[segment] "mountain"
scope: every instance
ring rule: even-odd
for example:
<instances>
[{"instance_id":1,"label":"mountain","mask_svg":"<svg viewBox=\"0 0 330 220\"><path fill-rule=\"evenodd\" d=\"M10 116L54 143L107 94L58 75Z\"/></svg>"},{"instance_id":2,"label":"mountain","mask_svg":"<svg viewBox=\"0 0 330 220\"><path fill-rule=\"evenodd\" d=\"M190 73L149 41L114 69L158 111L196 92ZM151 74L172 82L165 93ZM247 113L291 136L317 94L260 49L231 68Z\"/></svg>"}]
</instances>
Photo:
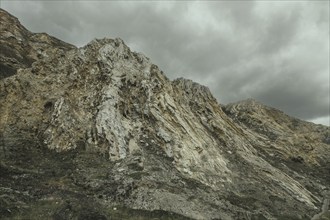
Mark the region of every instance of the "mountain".
<instances>
[{"instance_id":1,"label":"mountain","mask_svg":"<svg viewBox=\"0 0 330 220\"><path fill-rule=\"evenodd\" d=\"M186 79L169 80L160 69L142 54L134 52L120 39L96 39L80 49L45 34L35 34L26 30L15 17L1 9L1 51L0 110L1 114L0 129L0 215L4 219L227 219L329 219L330 179L330 150L329 127L302 121L286 115L282 112L252 100L247 100L225 106L219 104L207 87Z\"/></svg>"},{"instance_id":2,"label":"mountain","mask_svg":"<svg viewBox=\"0 0 330 220\"><path fill-rule=\"evenodd\" d=\"M41 59L55 52L54 50L61 49L65 51L75 48L74 46L57 39L44 33L40 33L36 34L29 31L19 23L18 19L12 16L5 11L1 9L0 18L1 25L0 34L0 66L1 70L0 79L11 76L16 73L18 69L23 68L30 68L33 62L39 59Z\"/></svg>"}]
</instances>

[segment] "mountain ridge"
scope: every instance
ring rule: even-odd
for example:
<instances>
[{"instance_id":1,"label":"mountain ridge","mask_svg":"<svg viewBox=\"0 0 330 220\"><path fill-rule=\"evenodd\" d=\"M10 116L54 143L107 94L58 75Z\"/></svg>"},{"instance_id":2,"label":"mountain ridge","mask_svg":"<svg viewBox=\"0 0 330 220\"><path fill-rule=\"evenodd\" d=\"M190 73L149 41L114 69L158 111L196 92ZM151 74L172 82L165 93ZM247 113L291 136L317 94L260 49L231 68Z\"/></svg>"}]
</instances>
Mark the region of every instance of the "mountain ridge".
<instances>
[{"instance_id":1,"label":"mountain ridge","mask_svg":"<svg viewBox=\"0 0 330 220\"><path fill-rule=\"evenodd\" d=\"M45 33L33 33L29 31L21 24L17 18L11 15L7 12L5 10L1 9L0 13L1 29L0 35L1 55L0 59L1 63L1 69L6 71L1 71L0 79L8 77L16 73L17 69L22 68L26 68L30 67L33 62L44 57L48 55L47 48L52 47L52 49L72 49L76 47L60 40Z\"/></svg>"},{"instance_id":2,"label":"mountain ridge","mask_svg":"<svg viewBox=\"0 0 330 220\"><path fill-rule=\"evenodd\" d=\"M39 218L66 219L84 219L133 218L130 214L134 213L143 218L151 218L155 216L165 219L309 219L322 212L320 219L329 215L328 210L322 211L322 205L329 197L330 146L327 140L329 127L316 125L291 118L277 110L251 101L221 106L206 87L185 79L169 80L160 69L142 54L131 51L122 39L95 39L80 49L66 43L54 44L50 41L41 47L47 53L26 64L17 58L12 66L11 57L1 51L1 64L10 68L1 68L0 88L1 114L0 128L1 146L1 195L1 214L7 218L21 217L29 213L38 214ZM34 57L40 48L32 44L29 37L26 44L31 46L21 51L23 42L16 40L12 45L13 50L22 57ZM12 16L1 10L1 19L9 24L16 19L3 19ZM16 33L8 27L18 27L14 25L1 26L0 32ZM85 204L78 203L81 198L89 202ZM50 213L38 207L49 207ZM5 43L9 40L5 38L0 41ZM26 204L23 208L18 204Z\"/></svg>"}]
</instances>

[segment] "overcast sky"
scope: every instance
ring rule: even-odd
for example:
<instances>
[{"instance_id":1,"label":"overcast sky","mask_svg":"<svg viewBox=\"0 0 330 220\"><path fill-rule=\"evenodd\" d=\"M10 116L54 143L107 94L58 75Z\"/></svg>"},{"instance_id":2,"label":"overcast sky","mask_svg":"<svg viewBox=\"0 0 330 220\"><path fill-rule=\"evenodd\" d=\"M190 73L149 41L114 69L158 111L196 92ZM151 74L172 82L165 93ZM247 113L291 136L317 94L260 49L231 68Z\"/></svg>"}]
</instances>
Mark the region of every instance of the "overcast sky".
<instances>
[{"instance_id":1,"label":"overcast sky","mask_svg":"<svg viewBox=\"0 0 330 220\"><path fill-rule=\"evenodd\" d=\"M131 49L143 53L162 69L169 78L186 77L209 87L220 103L225 104L248 98L253 98L265 104L280 109L290 115L303 119L329 125L329 1L182 1L178 2L170 1L121 2L114 1L25 1L1 0L1 7L17 17L25 27L34 32L45 32L72 44L82 46L95 38L122 38Z\"/></svg>"}]
</instances>

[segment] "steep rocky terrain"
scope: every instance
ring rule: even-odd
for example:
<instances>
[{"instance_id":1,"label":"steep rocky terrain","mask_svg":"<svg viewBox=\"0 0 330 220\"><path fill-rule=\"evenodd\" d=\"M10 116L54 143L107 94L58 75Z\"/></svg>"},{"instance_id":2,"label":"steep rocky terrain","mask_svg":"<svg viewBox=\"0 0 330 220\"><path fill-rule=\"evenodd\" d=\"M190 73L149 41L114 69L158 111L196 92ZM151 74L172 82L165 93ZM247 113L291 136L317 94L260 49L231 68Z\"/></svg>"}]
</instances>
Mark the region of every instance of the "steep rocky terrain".
<instances>
[{"instance_id":1,"label":"steep rocky terrain","mask_svg":"<svg viewBox=\"0 0 330 220\"><path fill-rule=\"evenodd\" d=\"M74 46L59 40L44 33L40 33L36 34L32 33L20 24L17 18L11 16L5 11L1 9L0 16L0 21L1 25L0 32L0 66L1 70L0 79L11 76L16 73L18 68L29 68L34 61L41 59L53 53L58 49L67 50L73 49Z\"/></svg>"},{"instance_id":2,"label":"steep rocky terrain","mask_svg":"<svg viewBox=\"0 0 330 220\"><path fill-rule=\"evenodd\" d=\"M0 216L4 219L312 219L329 219L330 151L329 127L317 125L292 118L277 110L263 105L253 100L221 106L206 87L185 79L169 80L160 69L142 54L131 51L121 39L95 39L82 48L77 48L47 35L30 33L12 16L1 9L0 14L1 19L0 124Z\"/></svg>"}]
</instances>

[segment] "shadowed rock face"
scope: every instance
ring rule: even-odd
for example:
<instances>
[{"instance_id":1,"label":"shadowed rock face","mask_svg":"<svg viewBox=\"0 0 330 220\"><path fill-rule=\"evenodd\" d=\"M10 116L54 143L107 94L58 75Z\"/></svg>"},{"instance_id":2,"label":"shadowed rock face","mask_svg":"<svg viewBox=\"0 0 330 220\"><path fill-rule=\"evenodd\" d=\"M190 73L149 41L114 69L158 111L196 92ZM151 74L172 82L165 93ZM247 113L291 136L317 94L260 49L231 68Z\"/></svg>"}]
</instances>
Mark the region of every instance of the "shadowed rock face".
<instances>
[{"instance_id":1,"label":"shadowed rock face","mask_svg":"<svg viewBox=\"0 0 330 220\"><path fill-rule=\"evenodd\" d=\"M199 219L302 219L321 218L329 214L323 202L329 200L330 162L329 127L317 125L292 118L277 110L251 100L220 107L208 88L186 79L170 80L144 55L131 51L121 39L104 39L94 40L82 48L77 48L44 34L31 34L16 19L1 9L1 46L11 47L11 51L1 50L0 110L1 114L0 129L1 174L0 189L0 215L8 219L25 217L37 219ZM41 47L44 53L39 53Z\"/></svg>"}]
</instances>

